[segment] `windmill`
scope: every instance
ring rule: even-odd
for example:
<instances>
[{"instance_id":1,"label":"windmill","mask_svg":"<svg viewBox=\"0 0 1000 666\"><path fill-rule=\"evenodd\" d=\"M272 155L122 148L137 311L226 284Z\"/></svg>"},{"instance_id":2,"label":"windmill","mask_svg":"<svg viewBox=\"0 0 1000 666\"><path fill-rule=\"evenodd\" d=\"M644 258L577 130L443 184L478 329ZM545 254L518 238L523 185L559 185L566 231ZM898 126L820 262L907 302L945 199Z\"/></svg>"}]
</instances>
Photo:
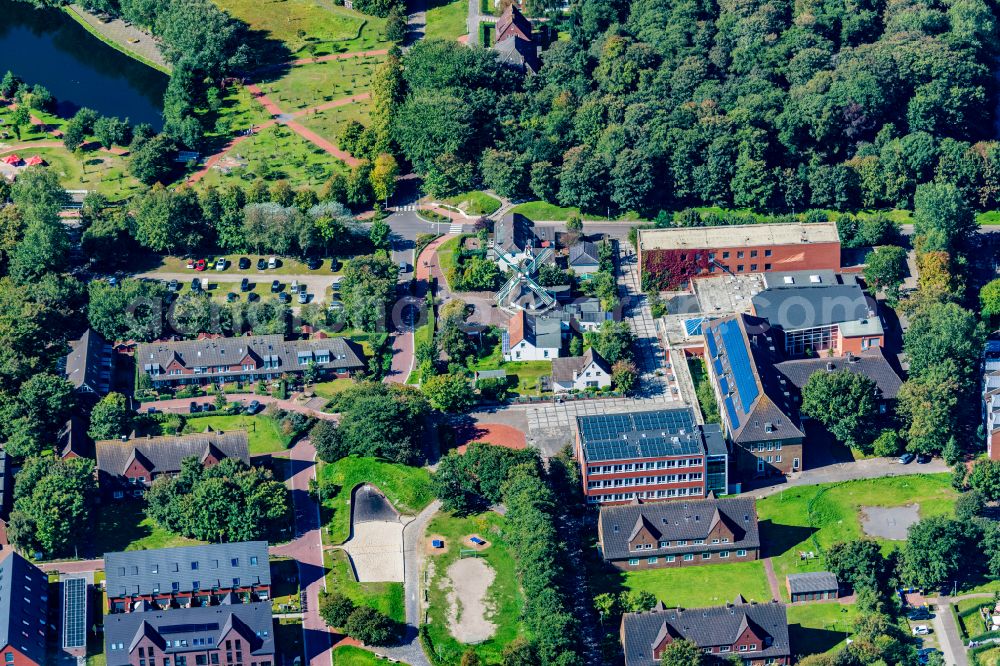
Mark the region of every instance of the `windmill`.
<instances>
[{"instance_id":1,"label":"windmill","mask_svg":"<svg viewBox=\"0 0 1000 666\"><path fill-rule=\"evenodd\" d=\"M496 298L498 306L506 312L512 314L519 310L524 310L532 314L538 314L548 310L557 303L555 297L534 279L540 267L553 253L552 247L545 247L536 256L530 243L525 248L525 257L519 260L516 256L495 245L492 248L501 268L511 273L510 277L497 293Z\"/></svg>"}]
</instances>

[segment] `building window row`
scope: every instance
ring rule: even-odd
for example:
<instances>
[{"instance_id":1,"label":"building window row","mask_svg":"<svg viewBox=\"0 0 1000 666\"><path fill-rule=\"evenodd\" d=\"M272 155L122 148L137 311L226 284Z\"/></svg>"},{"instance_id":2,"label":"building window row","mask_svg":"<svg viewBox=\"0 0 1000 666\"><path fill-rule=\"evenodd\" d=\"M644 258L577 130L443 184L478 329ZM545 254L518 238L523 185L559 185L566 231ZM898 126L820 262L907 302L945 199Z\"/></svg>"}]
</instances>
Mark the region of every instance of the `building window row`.
<instances>
[{"instance_id":1,"label":"building window row","mask_svg":"<svg viewBox=\"0 0 1000 666\"><path fill-rule=\"evenodd\" d=\"M684 482L701 481L704 475L699 471L698 473L667 475L643 477L607 479L595 481L588 481L588 488L600 488L649 485Z\"/></svg>"},{"instance_id":2,"label":"building window row","mask_svg":"<svg viewBox=\"0 0 1000 666\"><path fill-rule=\"evenodd\" d=\"M696 560L696 554L689 553L681 556L683 562L690 562ZM673 563L677 561L677 555L666 555L662 557L665 562L669 563ZM659 560L659 556L650 556L646 558L647 564L657 564ZM729 559L731 552L727 550L718 552L720 559ZM713 554L709 552L704 552L700 554L700 560L711 560ZM639 566L641 558L629 558L629 566ZM746 557L747 551L742 549L736 551L736 557Z\"/></svg>"},{"instance_id":3,"label":"building window row","mask_svg":"<svg viewBox=\"0 0 1000 666\"><path fill-rule=\"evenodd\" d=\"M636 498L644 498L648 499L680 497L689 496L699 497L703 495L703 486L696 486L688 488L683 487L652 491L593 495L589 495L587 502L593 504L607 502L616 502L629 501Z\"/></svg>"},{"instance_id":4,"label":"building window row","mask_svg":"<svg viewBox=\"0 0 1000 666\"><path fill-rule=\"evenodd\" d=\"M678 467L703 466L703 458L691 458L689 459L664 460L641 463L636 463L596 466L588 466L588 474L604 474L650 470L659 469L668 469Z\"/></svg>"}]
</instances>

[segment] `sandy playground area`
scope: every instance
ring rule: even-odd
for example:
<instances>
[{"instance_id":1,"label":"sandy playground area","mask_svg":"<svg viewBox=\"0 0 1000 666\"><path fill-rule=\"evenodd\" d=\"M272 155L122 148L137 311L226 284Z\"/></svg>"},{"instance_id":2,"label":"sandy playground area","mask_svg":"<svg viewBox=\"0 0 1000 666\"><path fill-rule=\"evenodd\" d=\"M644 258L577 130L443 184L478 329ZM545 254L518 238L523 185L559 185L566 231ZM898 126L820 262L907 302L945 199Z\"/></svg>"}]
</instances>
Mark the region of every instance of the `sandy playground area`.
<instances>
[{"instance_id":1,"label":"sandy playground area","mask_svg":"<svg viewBox=\"0 0 1000 666\"><path fill-rule=\"evenodd\" d=\"M462 643L473 644L489 639L496 632L496 626L487 618L487 614L493 610L487 605L487 592L496 575L494 569L485 561L477 557L468 557L457 560L449 566L447 573L451 585L448 596L449 606L449 629L452 636Z\"/></svg>"},{"instance_id":2,"label":"sandy playground area","mask_svg":"<svg viewBox=\"0 0 1000 666\"><path fill-rule=\"evenodd\" d=\"M347 552L359 582L404 582L403 551L403 529L405 522L380 491L373 486L365 484L355 488L352 499L352 521L351 538L341 546Z\"/></svg>"}]
</instances>

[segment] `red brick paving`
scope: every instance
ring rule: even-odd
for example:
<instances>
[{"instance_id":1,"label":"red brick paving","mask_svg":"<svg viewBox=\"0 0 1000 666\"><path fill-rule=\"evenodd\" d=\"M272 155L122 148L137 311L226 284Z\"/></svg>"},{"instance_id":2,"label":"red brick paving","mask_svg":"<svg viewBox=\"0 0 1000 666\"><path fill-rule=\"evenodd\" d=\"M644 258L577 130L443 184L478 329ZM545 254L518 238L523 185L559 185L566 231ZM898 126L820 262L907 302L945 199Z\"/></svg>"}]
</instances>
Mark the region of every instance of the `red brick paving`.
<instances>
[{"instance_id":1,"label":"red brick paving","mask_svg":"<svg viewBox=\"0 0 1000 666\"><path fill-rule=\"evenodd\" d=\"M484 442L513 449L523 449L527 446L524 433L516 428L505 424L489 423L475 423L472 428L462 430L457 433L460 438L456 450L460 453L464 453L467 449L468 444L475 442Z\"/></svg>"},{"instance_id":2,"label":"red brick paving","mask_svg":"<svg viewBox=\"0 0 1000 666\"><path fill-rule=\"evenodd\" d=\"M343 106L365 100L370 99L371 95L368 91L348 97L335 100L321 104L317 106L294 112L290 115L294 117L301 117L310 114L323 111L332 108Z\"/></svg>"},{"instance_id":3,"label":"red brick paving","mask_svg":"<svg viewBox=\"0 0 1000 666\"><path fill-rule=\"evenodd\" d=\"M338 148L331 142L294 121L289 121L284 124L298 134L318 147L324 150L352 167L356 166L362 162L345 151Z\"/></svg>"}]
</instances>

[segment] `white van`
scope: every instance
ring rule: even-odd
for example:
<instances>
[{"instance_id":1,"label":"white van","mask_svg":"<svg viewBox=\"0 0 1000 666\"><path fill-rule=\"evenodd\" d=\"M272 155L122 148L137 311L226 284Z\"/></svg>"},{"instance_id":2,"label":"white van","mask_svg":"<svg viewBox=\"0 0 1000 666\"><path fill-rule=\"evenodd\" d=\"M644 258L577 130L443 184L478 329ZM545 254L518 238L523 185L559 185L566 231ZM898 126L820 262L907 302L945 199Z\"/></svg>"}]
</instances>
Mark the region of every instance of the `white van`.
<instances>
[{"instance_id":1,"label":"white van","mask_svg":"<svg viewBox=\"0 0 1000 666\"><path fill-rule=\"evenodd\" d=\"M268 259L268 268L271 269L275 269L277 266L277 261L276 257L273 256Z\"/></svg>"}]
</instances>

